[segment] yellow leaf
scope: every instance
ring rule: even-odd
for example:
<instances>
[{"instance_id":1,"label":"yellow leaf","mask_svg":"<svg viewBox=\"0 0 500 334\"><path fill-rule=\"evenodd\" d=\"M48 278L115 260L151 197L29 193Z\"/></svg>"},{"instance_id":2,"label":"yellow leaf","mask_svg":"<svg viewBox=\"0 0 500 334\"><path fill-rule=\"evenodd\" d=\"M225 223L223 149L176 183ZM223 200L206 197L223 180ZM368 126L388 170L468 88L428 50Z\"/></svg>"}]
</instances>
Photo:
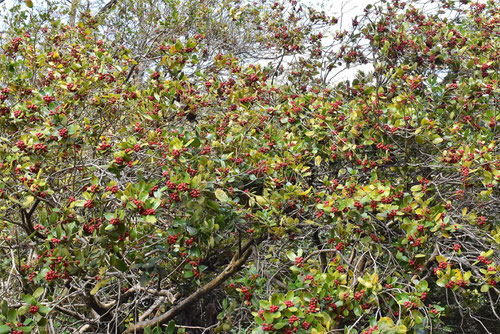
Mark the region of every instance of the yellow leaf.
<instances>
[{"instance_id":1,"label":"yellow leaf","mask_svg":"<svg viewBox=\"0 0 500 334\"><path fill-rule=\"evenodd\" d=\"M222 202L228 202L229 200L229 198L225 192L221 189L217 189L215 192L215 195L218 200Z\"/></svg>"},{"instance_id":2,"label":"yellow leaf","mask_svg":"<svg viewBox=\"0 0 500 334\"><path fill-rule=\"evenodd\" d=\"M309 188L309 189L304 192L301 192L300 195L303 196L307 196L307 195L312 189L312 187Z\"/></svg>"},{"instance_id":3,"label":"yellow leaf","mask_svg":"<svg viewBox=\"0 0 500 334\"><path fill-rule=\"evenodd\" d=\"M407 333L407 327L404 325L399 325L398 328L397 333Z\"/></svg>"},{"instance_id":4,"label":"yellow leaf","mask_svg":"<svg viewBox=\"0 0 500 334\"><path fill-rule=\"evenodd\" d=\"M387 317L383 317L379 319L379 323L381 324L385 324L391 326L395 325L394 324L393 320L391 318Z\"/></svg>"},{"instance_id":5,"label":"yellow leaf","mask_svg":"<svg viewBox=\"0 0 500 334\"><path fill-rule=\"evenodd\" d=\"M26 208L30 207L33 202L34 202L35 198L32 196L28 196L24 202L23 203L23 207Z\"/></svg>"},{"instance_id":6,"label":"yellow leaf","mask_svg":"<svg viewBox=\"0 0 500 334\"><path fill-rule=\"evenodd\" d=\"M160 67L162 65L167 61L168 57L169 56L164 56L162 59L161 63L160 61Z\"/></svg>"},{"instance_id":7,"label":"yellow leaf","mask_svg":"<svg viewBox=\"0 0 500 334\"><path fill-rule=\"evenodd\" d=\"M256 196L256 202L261 206L266 206L268 203L267 199L262 196Z\"/></svg>"},{"instance_id":8,"label":"yellow leaf","mask_svg":"<svg viewBox=\"0 0 500 334\"><path fill-rule=\"evenodd\" d=\"M53 57L54 59L58 59L60 57L57 51L58 50L54 51Z\"/></svg>"},{"instance_id":9,"label":"yellow leaf","mask_svg":"<svg viewBox=\"0 0 500 334\"><path fill-rule=\"evenodd\" d=\"M315 165L318 166L321 164L322 158L321 156L316 156L315 159Z\"/></svg>"},{"instance_id":10,"label":"yellow leaf","mask_svg":"<svg viewBox=\"0 0 500 334\"><path fill-rule=\"evenodd\" d=\"M101 288L106 285L109 280L110 279L106 279L98 282L95 286L90 292L91 295L95 295L99 290Z\"/></svg>"},{"instance_id":11,"label":"yellow leaf","mask_svg":"<svg viewBox=\"0 0 500 334\"><path fill-rule=\"evenodd\" d=\"M422 187L419 183L419 185L412 186L410 190L413 192L416 192L421 190L422 188Z\"/></svg>"}]
</instances>

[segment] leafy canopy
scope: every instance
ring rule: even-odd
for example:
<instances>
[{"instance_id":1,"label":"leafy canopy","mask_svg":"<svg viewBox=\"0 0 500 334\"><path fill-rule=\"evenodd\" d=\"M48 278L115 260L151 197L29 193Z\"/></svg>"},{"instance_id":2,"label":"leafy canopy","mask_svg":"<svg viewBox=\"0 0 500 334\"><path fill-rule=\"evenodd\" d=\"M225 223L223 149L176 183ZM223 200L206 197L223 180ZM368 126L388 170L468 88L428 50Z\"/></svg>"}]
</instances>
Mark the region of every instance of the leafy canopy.
<instances>
[{"instance_id":1,"label":"leafy canopy","mask_svg":"<svg viewBox=\"0 0 500 334\"><path fill-rule=\"evenodd\" d=\"M441 1L430 7L416 1L384 1L370 6L345 29L346 23L294 1L252 2L233 0L110 1L106 6L96 1L48 1L18 3L3 12L0 66L0 269L1 291L0 333L162 333L186 332L321 333L340 331L352 333L412 333L432 330L440 332L464 330L497 332L499 320L500 173L498 93L500 16L497 2ZM374 71L359 72L352 81L336 82L335 77L346 68L369 63Z\"/></svg>"}]
</instances>

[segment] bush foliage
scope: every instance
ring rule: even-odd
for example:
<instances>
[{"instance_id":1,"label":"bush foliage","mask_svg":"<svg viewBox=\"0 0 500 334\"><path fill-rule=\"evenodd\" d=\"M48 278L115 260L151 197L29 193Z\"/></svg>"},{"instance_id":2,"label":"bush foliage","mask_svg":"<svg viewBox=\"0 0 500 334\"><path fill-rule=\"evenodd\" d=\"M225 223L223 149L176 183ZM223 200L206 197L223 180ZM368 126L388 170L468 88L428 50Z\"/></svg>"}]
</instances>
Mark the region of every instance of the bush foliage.
<instances>
[{"instance_id":1,"label":"bush foliage","mask_svg":"<svg viewBox=\"0 0 500 334\"><path fill-rule=\"evenodd\" d=\"M1 290L0 333L208 333L388 333L499 332L500 196L499 112L500 18L498 2L386 0L369 6L350 23L290 0L249 2L234 0L111 1L105 5L95 1L25 1L3 11L0 68L0 276ZM373 71L358 72L354 80L334 80L344 69L363 64L373 64Z\"/></svg>"}]
</instances>

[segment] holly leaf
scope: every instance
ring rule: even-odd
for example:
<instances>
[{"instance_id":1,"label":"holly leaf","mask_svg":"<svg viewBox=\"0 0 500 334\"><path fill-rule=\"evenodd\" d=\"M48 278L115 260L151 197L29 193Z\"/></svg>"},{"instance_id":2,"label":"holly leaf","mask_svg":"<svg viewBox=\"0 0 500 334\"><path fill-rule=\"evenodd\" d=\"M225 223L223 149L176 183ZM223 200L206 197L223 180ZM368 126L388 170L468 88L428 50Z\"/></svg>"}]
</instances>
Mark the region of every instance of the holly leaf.
<instances>
[{"instance_id":1,"label":"holly leaf","mask_svg":"<svg viewBox=\"0 0 500 334\"><path fill-rule=\"evenodd\" d=\"M221 189L217 189L215 192L215 195L218 200L225 203L229 201L229 198L225 192Z\"/></svg>"},{"instance_id":2,"label":"holly leaf","mask_svg":"<svg viewBox=\"0 0 500 334\"><path fill-rule=\"evenodd\" d=\"M166 329L166 334L173 334L175 331L175 322L172 320L171 320L168 325Z\"/></svg>"},{"instance_id":3,"label":"holly leaf","mask_svg":"<svg viewBox=\"0 0 500 334\"><path fill-rule=\"evenodd\" d=\"M128 267L126 263L122 260L114 256L113 256L111 260L112 265L116 268L123 272L127 271L128 269Z\"/></svg>"},{"instance_id":4,"label":"holly leaf","mask_svg":"<svg viewBox=\"0 0 500 334\"><path fill-rule=\"evenodd\" d=\"M91 295L95 295L100 289L106 285L109 280L110 279L106 279L99 281L95 286L90 292Z\"/></svg>"},{"instance_id":5,"label":"holly leaf","mask_svg":"<svg viewBox=\"0 0 500 334\"><path fill-rule=\"evenodd\" d=\"M10 333L11 329L11 327L6 325L0 325L0 334L5 334Z\"/></svg>"}]
</instances>

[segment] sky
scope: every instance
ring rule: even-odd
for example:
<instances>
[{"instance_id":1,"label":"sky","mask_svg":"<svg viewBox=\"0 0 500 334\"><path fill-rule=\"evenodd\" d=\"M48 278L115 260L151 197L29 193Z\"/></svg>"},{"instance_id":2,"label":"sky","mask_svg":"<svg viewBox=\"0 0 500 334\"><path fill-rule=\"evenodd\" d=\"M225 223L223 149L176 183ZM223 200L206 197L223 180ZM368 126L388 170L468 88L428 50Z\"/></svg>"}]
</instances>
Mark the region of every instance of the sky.
<instances>
[{"instance_id":1,"label":"sky","mask_svg":"<svg viewBox=\"0 0 500 334\"><path fill-rule=\"evenodd\" d=\"M339 25L334 28L339 30L339 31L347 29L348 31L354 17L362 15L367 5L377 3L379 0L302 0L298 0L299 3L303 3L319 10L324 10L327 14L332 15L339 20ZM354 79L355 74L360 70L369 71L374 67L370 64L365 65L360 65L346 69L345 69L334 78L336 82ZM326 39L325 44L328 42Z\"/></svg>"},{"instance_id":2,"label":"sky","mask_svg":"<svg viewBox=\"0 0 500 334\"><path fill-rule=\"evenodd\" d=\"M345 23L351 24L350 23L353 17L357 15L362 14L364 9L368 4L372 4L376 2L376 0L305 0L298 0L298 2L311 6L317 9L325 10L326 13L333 15L338 18L343 17L344 24ZM25 1L23 0L0 0L0 4L8 8L14 4ZM43 0L31 0L36 5L37 2L43 2ZM346 26L343 26L342 29L346 29Z\"/></svg>"},{"instance_id":3,"label":"sky","mask_svg":"<svg viewBox=\"0 0 500 334\"><path fill-rule=\"evenodd\" d=\"M333 15L339 19L342 17L342 26L338 29L347 29L351 24L353 18L358 15L362 15L367 5L371 4L375 4L378 0L344 0L340 1L336 0L304 0L304 3L324 9L326 13ZM357 71L363 69L364 71L373 67L370 65L361 65L359 66L348 69L339 75L336 79L339 80L352 80Z\"/></svg>"},{"instance_id":4,"label":"sky","mask_svg":"<svg viewBox=\"0 0 500 334\"><path fill-rule=\"evenodd\" d=\"M324 10L327 14L335 16L339 21L338 30L341 31L346 29L349 30L352 20L355 16L363 14L364 9L367 5L376 3L378 0L301 0L297 0L298 2L312 7L318 10ZM363 65L342 71L339 75L335 77L335 81L352 80L356 72L361 69L367 70L371 69L371 65ZM10 7L14 4L24 1L25 0L0 0L0 6L8 9ZM37 2L43 2L43 0L32 0L35 6ZM328 39L324 42L327 43Z\"/></svg>"},{"instance_id":5,"label":"sky","mask_svg":"<svg viewBox=\"0 0 500 334\"><path fill-rule=\"evenodd\" d=\"M334 15L340 19L342 13L345 21L350 23L354 16L362 14L365 7L370 4L374 4L377 0L340 0L342 1L334 0L297 0L300 2L318 9L323 9L326 13Z\"/></svg>"}]
</instances>

